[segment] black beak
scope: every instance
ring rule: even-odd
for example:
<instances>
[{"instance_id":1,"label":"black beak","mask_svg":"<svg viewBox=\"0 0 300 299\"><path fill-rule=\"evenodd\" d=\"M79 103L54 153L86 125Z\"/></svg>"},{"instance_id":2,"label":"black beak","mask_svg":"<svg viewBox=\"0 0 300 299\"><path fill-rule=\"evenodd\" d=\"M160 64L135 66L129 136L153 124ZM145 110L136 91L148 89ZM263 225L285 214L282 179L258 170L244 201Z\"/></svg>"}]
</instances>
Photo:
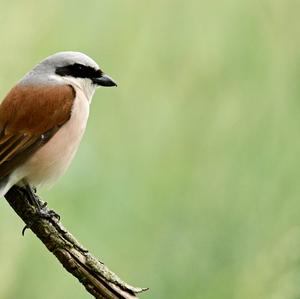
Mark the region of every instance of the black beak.
<instances>
[{"instance_id":1,"label":"black beak","mask_svg":"<svg viewBox=\"0 0 300 299\"><path fill-rule=\"evenodd\" d=\"M111 78L107 75L106 74L102 74L101 77L95 78L92 79L93 83L100 86L108 87L112 87L117 86L117 83Z\"/></svg>"}]
</instances>

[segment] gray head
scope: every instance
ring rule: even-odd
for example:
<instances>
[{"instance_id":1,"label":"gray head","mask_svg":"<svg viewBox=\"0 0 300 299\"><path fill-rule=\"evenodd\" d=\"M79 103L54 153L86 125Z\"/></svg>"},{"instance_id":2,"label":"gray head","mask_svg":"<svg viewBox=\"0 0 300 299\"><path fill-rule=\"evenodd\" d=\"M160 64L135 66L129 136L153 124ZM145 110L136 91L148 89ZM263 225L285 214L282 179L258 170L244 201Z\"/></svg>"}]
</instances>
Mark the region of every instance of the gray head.
<instances>
[{"instance_id":1,"label":"gray head","mask_svg":"<svg viewBox=\"0 0 300 299\"><path fill-rule=\"evenodd\" d=\"M24 77L20 82L22 84L70 84L81 87L90 85L89 87L94 89L98 86L116 86L116 83L100 69L96 62L88 56L79 52L73 52L60 52L50 56L43 60L28 73Z\"/></svg>"}]
</instances>

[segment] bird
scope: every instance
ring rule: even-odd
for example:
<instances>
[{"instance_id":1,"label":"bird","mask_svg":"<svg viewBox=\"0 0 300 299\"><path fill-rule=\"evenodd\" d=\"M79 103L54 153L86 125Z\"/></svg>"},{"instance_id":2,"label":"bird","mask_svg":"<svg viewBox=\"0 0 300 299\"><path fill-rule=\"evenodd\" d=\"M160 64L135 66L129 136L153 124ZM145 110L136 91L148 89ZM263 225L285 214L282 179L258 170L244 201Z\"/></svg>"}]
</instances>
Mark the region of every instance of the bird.
<instances>
[{"instance_id":1,"label":"bird","mask_svg":"<svg viewBox=\"0 0 300 299\"><path fill-rule=\"evenodd\" d=\"M52 186L65 172L70 165L78 149L85 130L89 115L90 106L95 90L99 87L113 87L118 85L113 79L103 72L95 61L84 53L69 51L56 53L44 59L23 77L8 93L0 105L0 196L4 196L15 184L25 190L34 204L36 204L35 195L35 188L41 186Z\"/></svg>"}]
</instances>

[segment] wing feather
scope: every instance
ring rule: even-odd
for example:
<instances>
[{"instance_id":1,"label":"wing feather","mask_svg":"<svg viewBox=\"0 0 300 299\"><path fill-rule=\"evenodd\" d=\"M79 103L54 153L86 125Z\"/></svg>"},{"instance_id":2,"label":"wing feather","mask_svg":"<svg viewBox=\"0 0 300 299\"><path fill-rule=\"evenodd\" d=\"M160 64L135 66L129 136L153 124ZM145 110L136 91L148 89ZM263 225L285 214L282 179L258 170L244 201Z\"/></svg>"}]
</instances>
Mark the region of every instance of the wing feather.
<instances>
[{"instance_id":1,"label":"wing feather","mask_svg":"<svg viewBox=\"0 0 300 299\"><path fill-rule=\"evenodd\" d=\"M75 93L74 89L68 85L60 86L18 86L12 89L0 105L0 179L6 177L17 167L29 158L33 153L50 140L63 124L70 119Z\"/></svg>"},{"instance_id":2,"label":"wing feather","mask_svg":"<svg viewBox=\"0 0 300 299\"><path fill-rule=\"evenodd\" d=\"M22 150L23 150L27 147L24 146L27 142L33 138L30 136L24 136L24 134L21 135L17 135L12 137L12 142L10 142L10 144L5 147L1 149L1 145L0 148L0 166L3 162L7 161L15 155L19 149Z\"/></svg>"}]
</instances>

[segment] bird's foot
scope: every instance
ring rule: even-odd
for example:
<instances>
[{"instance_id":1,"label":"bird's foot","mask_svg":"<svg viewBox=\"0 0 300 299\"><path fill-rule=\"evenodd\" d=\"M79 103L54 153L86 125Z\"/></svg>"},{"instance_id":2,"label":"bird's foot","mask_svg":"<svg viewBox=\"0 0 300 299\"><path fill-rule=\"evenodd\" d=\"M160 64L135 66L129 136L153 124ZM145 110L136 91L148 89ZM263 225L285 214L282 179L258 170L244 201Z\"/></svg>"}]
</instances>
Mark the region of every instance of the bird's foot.
<instances>
[{"instance_id":1,"label":"bird's foot","mask_svg":"<svg viewBox=\"0 0 300 299\"><path fill-rule=\"evenodd\" d=\"M54 211L46 208L47 204L46 201L41 208L36 208L37 214L39 215L35 218L38 219L44 219L51 220L54 218L58 221L60 221L61 216ZM31 228L30 227L29 225L25 225L25 226L22 230L22 235L24 236L27 229Z\"/></svg>"},{"instance_id":2,"label":"bird's foot","mask_svg":"<svg viewBox=\"0 0 300 299\"><path fill-rule=\"evenodd\" d=\"M38 213L40 217L47 219L51 219L56 218L59 222L60 220L60 215L58 214L53 210L47 208L47 202L44 202L42 206L39 208L37 208L37 213Z\"/></svg>"},{"instance_id":3,"label":"bird's foot","mask_svg":"<svg viewBox=\"0 0 300 299\"><path fill-rule=\"evenodd\" d=\"M24 189L23 190L32 206L34 206L37 214L36 217L38 219L42 219L40 218L51 220L54 218L58 221L60 220L60 215L58 214L54 211L47 208L47 202L41 202L37 195L34 193L36 193L36 189L29 186L30 185L25 185ZM23 228L22 233L22 235L24 235L26 230L31 227L27 225Z\"/></svg>"}]
</instances>

